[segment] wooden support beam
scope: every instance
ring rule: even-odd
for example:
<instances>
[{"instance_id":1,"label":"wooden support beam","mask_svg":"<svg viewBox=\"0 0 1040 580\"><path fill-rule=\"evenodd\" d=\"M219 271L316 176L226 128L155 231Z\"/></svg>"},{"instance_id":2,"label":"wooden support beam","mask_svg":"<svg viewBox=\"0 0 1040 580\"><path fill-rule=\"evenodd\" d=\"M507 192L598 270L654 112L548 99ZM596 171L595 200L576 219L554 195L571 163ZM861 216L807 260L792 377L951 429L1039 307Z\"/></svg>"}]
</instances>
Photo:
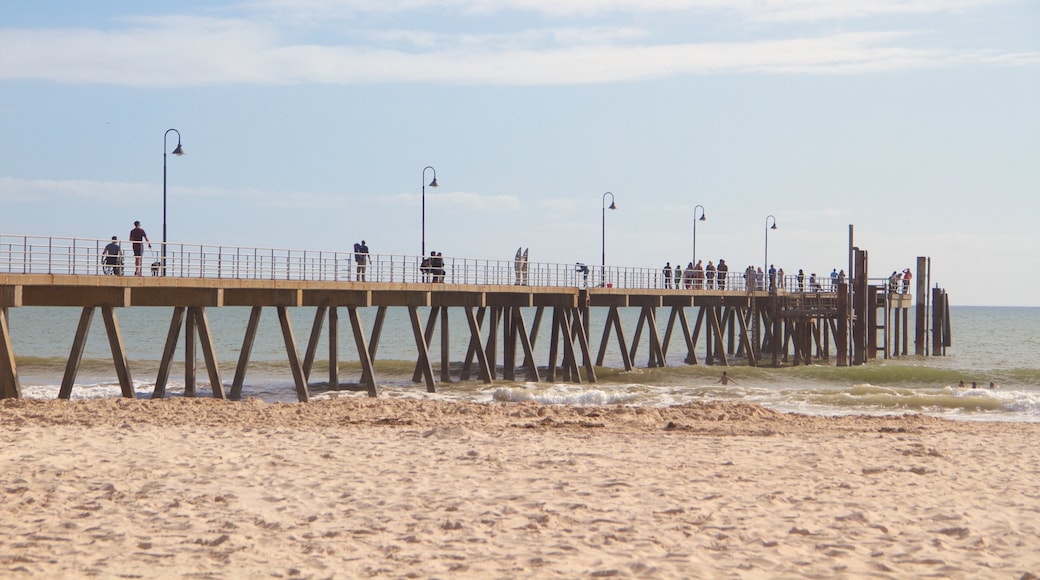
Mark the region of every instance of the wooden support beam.
<instances>
[{"instance_id":1,"label":"wooden support beam","mask_svg":"<svg viewBox=\"0 0 1040 580\"><path fill-rule=\"evenodd\" d=\"M440 324L441 334L440 338L441 364L441 382L446 383L451 383L450 370L450 344L449 315L448 306L441 306Z\"/></svg>"},{"instance_id":2,"label":"wooden support beam","mask_svg":"<svg viewBox=\"0 0 1040 580\"><path fill-rule=\"evenodd\" d=\"M528 380L532 380L532 376L534 382L540 382L540 378L533 351L534 344L528 335L521 308L516 308L514 313L516 318L515 323L516 330L519 336L520 342L524 351L524 360L523 364L526 368L528 376Z\"/></svg>"},{"instance_id":3,"label":"wooden support beam","mask_svg":"<svg viewBox=\"0 0 1040 580\"><path fill-rule=\"evenodd\" d=\"M559 316L553 315L558 320L560 325L560 335L563 339L564 353L563 359L565 372L568 377L576 383L581 383L581 379L574 350L569 313L571 310L558 307L554 307L554 311L560 311Z\"/></svg>"},{"instance_id":4,"label":"wooden support beam","mask_svg":"<svg viewBox=\"0 0 1040 580\"><path fill-rule=\"evenodd\" d=\"M255 340L256 334L262 311L262 307L258 306L254 306L251 310L250 317L245 332L234 379L230 395L231 400L240 400L248 363Z\"/></svg>"},{"instance_id":5,"label":"wooden support beam","mask_svg":"<svg viewBox=\"0 0 1040 580\"><path fill-rule=\"evenodd\" d=\"M629 352L629 356L632 361L636 360L636 356L644 325L646 324L647 308L642 308L638 317ZM652 366L653 359L653 355L651 350L650 359L648 362L648 367Z\"/></svg>"},{"instance_id":6,"label":"wooden support beam","mask_svg":"<svg viewBox=\"0 0 1040 580\"><path fill-rule=\"evenodd\" d=\"M483 342L479 335L474 336L471 331L471 336L461 371L460 380L465 381L469 380L472 365L477 349L482 348ZM480 328L483 324L487 308L482 306L478 308L476 313L477 327Z\"/></svg>"},{"instance_id":7,"label":"wooden support beam","mask_svg":"<svg viewBox=\"0 0 1040 580\"><path fill-rule=\"evenodd\" d=\"M110 306L102 306L102 315L105 325L108 339L118 380L120 384L121 391L123 398L136 398L131 375L124 345L114 308Z\"/></svg>"},{"instance_id":8,"label":"wooden support beam","mask_svg":"<svg viewBox=\"0 0 1040 580\"><path fill-rule=\"evenodd\" d=\"M545 307L539 305L536 309L534 318L528 335L532 351L537 342L538 334ZM525 359L522 366L529 367L535 364L528 354L525 354Z\"/></svg>"},{"instance_id":9,"label":"wooden support beam","mask_svg":"<svg viewBox=\"0 0 1040 580\"><path fill-rule=\"evenodd\" d=\"M578 342L582 355L583 365L586 371L586 380L592 383L597 382L594 365L592 363L592 359L589 352L588 334L581 316L581 311L577 308L573 309L573 320L575 324L580 326L577 333Z\"/></svg>"},{"instance_id":10,"label":"wooden support beam","mask_svg":"<svg viewBox=\"0 0 1040 580\"><path fill-rule=\"evenodd\" d=\"M620 320L619 312L617 306L611 306L606 320L604 325L604 329L596 362L596 366L603 366L611 329L615 331L619 346L619 350L622 356L624 367L626 371L631 371L634 367L627 347L623 329Z\"/></svg>"},{"instance_id":11,"label":"wooden support beam","mask_svg":"<svg viewBox=\"0 0 1040 580\"><path fill-rule=\"evenodd\" d=\"M368 356L371 361L375 361L383 327L388 307L379 305L374 321L370 340L368 344ZM375 382L374 375L367 369L363 366L361 383L366 385L371 384L374 388Z\"/></svg>"},{"instance_id":12,"label":"wooden support beam","mask_svg":"<svg viewBox=\"0 0 1040 580\"><path fill-rule=\"evenodd\" d=\"M751 335L747 323L747 315L750 310L746 311L739 309L737 311L737 319L740 327L741 343L741 348L746 351L749 366L758 366L757 359L751 341Z\"/></svg>"},{"instance_id":13,"label":"wooden support beam","mask_svg":"<svg viewBox=\"0 0 1040 580\"><path fill-rule=\"evenodd\" d=\"M715 354L714 359L719 362L724 366L729 366L728 359L726 355L722 329L718 315L719 309L715 307L709 307L710 316L706 319L711 328L714 340Z\"/></svg>"},{"instance_id":14,"label":"wooden support beam","mask_svg":"<svg viewBox=\"0 0 1040 580\"><path fill-rule=\"evenodd\" d=\"M426 383L428 392L436 392L436 386L431 365L427 346L422 329L420 317L416 306L408 306L407 309L411 323L413 332L413 336L417 347L419 362L421 366L421 373Z\"/></svg>"},{"instance_id":15,"label":"wooden support beam","mask_svg":"<svg viewBox=\"0 0 1040 580\"><path fill-rule=\"evenodd\" d=\"M21 398L21 391L14 350L9 327L8 308L3 305L0 309L0 398Z\"/></svg>"},{"instance_id":16,"label":"wooden support beam","mask_svg":"<svg viewBox=\"0 0 1040 580\"><path fill-rule=\"evenodd\" d=\"M681 307L672 307L669 313L668 321L666 325L666 330L661 345L662 354L664 359L666 359L669 346L675 323L678 317L678 313L681 309Z\"/></svg>"},{"instance_id":17,"label":"wooden support beam","mask_svg":"<svg viewBox=\"0 0 1040 580\"><path fill-rule=\"evenodd\" d=\"M365 343L365 337L359 314L356 307L348 307L348 313L357 350L362 368L362 385L366 386L368 395L371 397L377 396L377 392L374 377L374 368L373 359L368 348Z\"/></svg>"},{"instance_id":18,"label":"wooden support beam","mask_svg":"<svg viewBox=\"0 0 1040 580\"><path fill-rule=\"evenodd\" d=\"M207 315L204 307L189 307L189 314L193 314L197 331L211 386L211 391L214 398L221 399L226 398L217 356Z\"/></svg>"},{"instance_id":19,"label":"wooden support beam","mask_svg":"<svg viewBox=\"0 0 1040 580\"><path fill-rule=\"evenodd\" d=\"M329 381L329 388L333 390L338 389L339 385L338 339L338 308L334 306L329 308L328 318L329 322L328 337ZM363 352L359 350L359 355ZM368 354L366 349L365 354Z\"/></svg>"},{"instance_id":20,"label":"wooden support beam","mask_svg":"<svg viewBox=\"0 0 1040 580\"><path fill-rule=\"evenodd\" d=\"M297 392L299 402L309 402L309 392L307 382L303 372L302 363L299 354L288 311L286 306L276 306L277 311L290 366Z\"/></svg>"},{"instance_id":21,"label":"wooden support beam","mask_svg":"<svg viewBox=\"0 0 1040 580\"><path fill-rule=\"evenodd\" d=\"M161 399L165 397L165 391L182 325L186 308L182 306L173 308L172 317L158 371L155 384L152 395L152 399Z\"/></svg>"},{"instance_id":22,"label":"wooden support beam","mask_svg":"<svg viewBox=\"0 0 1040 580\"><path fill-rule=\"evenodd\" d=\"M70 399L73 386L80 367L85 346L96 307L88 306L83 308L64 374L58 397L65 400Z\"/></svg>"},{"instance_id":23,"label":"wooden support beam","mask_svg":"<svg viewBox=\"0 0 1040 580\"><path fill-rule=\"evenodd\" d=\"M684 360L688 364L696 365L698 363L695 351L695 341L691 334L685 308L678 308L678 318L687 350L687 355Z\"/></svg>"},{"instance_id":24,"label":"wooden support beam","mask_svg":"<svg viewBox=\"0 0 1040 580\"><path fill-rule=\"evenodd\" d=\"M320 341L325 319L329 308L327 304L316 306L315 314L303 361L303 370L305 378L309 382L310 376L318 345Z\"/></svg>"},{"instance_id":25,"label":"wooden support beam","mask_svg":"<svg viewBox=\"0 0 1040 580\"><path fill-rule=\"evenodd\" d=\"M516 307L504 307L503 312L503 378L508 381L516 381L516 338L515 319L514 314L517 309Z\"/></svg>"},{"instance_id":26,"label":"wooden support beam","mask_svg":"<svg viewBox=\"0 0 1040 580\"><path fill-rule=\"evenodd\" d=\"M470 331L471 337L470 343L472 352L476 355L480 370L481 379L487 384L492 383L492 376L488 361L483 350L480 347L480 316L475 314L472 307L465 307L464 309ZM480 314L483 314L485 308L480 308Z\"/></svg>"},{"instance_id":27,"label":"wooden support beam","mask_svg":"<svg viewBox=\"0 0 1040 580\"><path fill-rule=\"evenodd\" d=\"M490 307L490 313L487 342L484 350L490 374L490 377L493 381L497 376L497 343L500 321L502 316L503 308L496 306Z\"/></svg>"},{"instance_id":28,"label":"wooden support beam","mask_svg":"<svg viewBox=\"0 0 1040 580\"><path fill-rule=\"evenodd\" d=\"M426 348L427 353L433 337L436 327L436 323L440 313L440 307L431 307L429 311L428 318L422 335ZM413 372L412 381L417 383L422 381L423 375L423 368L422 353L418 353L416 363Z\"/></svg>"},{"instance_id":29,"label":"wooden support beam","mask_svg":"<svg viewBox=\"0 0 1040 580\"><path fill-rule=\"evenodd\" d=\"M185 347L184 351L185 357L185 364L184 397L196 397L196 373L197 369L196 362L196 338L197 336L196 323L193 313L189 307L185 322Z\"/></svg>"},{"instance_id":30,"label":"wooden support beam","mask_svg":"<svg viewBox=\"0 0 1040 580\"><path fill-rule=\"evenodd\" d=\"M550 327L550 335L549 356L547 372L547 380L550 382L555 382L557 373L557 362L559 353L560 339L560 325L559 321L560 313L555 307L552 314L552 321Z\"/></svg>"},{"instance_id":31,"label":"wooden support beam","mask_svg":"<svg viewBox=\"0 0 1040 580\"><path fill-rule=\"evenodd\" d=\"M648 310L648 325L650 336L651 365L655 365L663 368L666 364L664 353L656 321L656 308L650 307Z\"/></svg>"}]
</instances>

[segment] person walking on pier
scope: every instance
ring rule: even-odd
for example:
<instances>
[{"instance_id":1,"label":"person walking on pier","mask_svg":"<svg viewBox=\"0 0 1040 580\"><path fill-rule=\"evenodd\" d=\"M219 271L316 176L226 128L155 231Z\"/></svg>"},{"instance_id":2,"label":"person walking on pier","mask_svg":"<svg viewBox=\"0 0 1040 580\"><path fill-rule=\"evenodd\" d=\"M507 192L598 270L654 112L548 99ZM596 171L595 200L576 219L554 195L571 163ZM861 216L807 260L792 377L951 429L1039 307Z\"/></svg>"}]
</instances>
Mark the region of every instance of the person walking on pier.
<instances>
[{"instance_id":1,"label":"person walking on pier","mask_svg":"<svg viewBox=\"0 0 1040 580\"><path fill-rule=\"evenodd\" d=\"M145 231L141 226L141 221L134 221L134 227L129 234L129 238L133 243L132 245L135 258L135 276L142 276L142 264L144 248L144 243L147 242L149 250L152 247L149 239Z\"/></svg>"},{"instance_id":2,"label":"person walking on pier","mask_svg":"<svg viewBox=\"0 0 1040 580\"><path fill-rule=\"evenodd\" d=\"M666 262L666 264L663 270L664 288L669 290L672 286L672 268L670 262Z\"/></svg>"},{"instance_id":3,"label":"person walking on pier","mask_svg":"<svg viewBox=\"0 0 1040 580\"><path fill-rule=\"evenodd\" d=\"M799 269L797 276L797 284L798 292L800 293L804 292L804 287L805 277L803 269Z\"/></svg>"},{"instance_id":4,"label":"person walking on pier","mask_svg":"<svg viewBox=\"0 0 1040 580\"><path fill-rule=\"evenodd\" d=\"M768 281L769 285L768 288L769 292L775 292L777 288L776 285L777 271L774 265L770 263L768 271Z\"/></svg>"},{"instance_id":5,"label":"person walking on pier","mask_svg":"<svg viewBox=\"0 0 1040 580\"><path fill-rule=\"evenodd\" d=\"M369 249L364 239L360 244L355 244L356 276L356 281L365 281L366 277L366 272L369 255Z\"/></svg>"},{"instance_id":6,"label":"person walking on pier","mask_svg":"<svg viewBox=\"0 0 1040 580\"><path fill-rule=\"evenodd\" d=\"M716 268L712 261L709 260L708 265L704 268L705 288L708 289L713 289L715 282L716 272ZM698 262L698 266L696 268L697 272L700 273L700 262ZM701 285L698 279L696 286L699 289Z\"/></svg>"},{"instance_id":7,"label":"person walking on pier","mask_svg":"<svg viewBox=\"0 0 1040 580\"><path fill-rule=\"evenodd\" d=\"M719 259L716 268L716 287L720 290L724 290L726 286L726 278L728 274L728 267L726 264L724 259Z\"/></svg>"}]
</instances>

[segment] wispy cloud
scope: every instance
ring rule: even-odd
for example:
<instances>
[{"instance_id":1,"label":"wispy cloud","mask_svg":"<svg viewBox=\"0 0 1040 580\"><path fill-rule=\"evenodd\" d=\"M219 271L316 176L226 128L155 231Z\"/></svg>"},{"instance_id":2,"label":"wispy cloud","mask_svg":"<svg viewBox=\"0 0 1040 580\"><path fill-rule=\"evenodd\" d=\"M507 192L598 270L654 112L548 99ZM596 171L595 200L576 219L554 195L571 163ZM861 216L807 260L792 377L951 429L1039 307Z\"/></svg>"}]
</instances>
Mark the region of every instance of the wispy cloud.
<instances>
[{"instance_id":1,"label":"wispy cloud","mask_svg":"<svg viewBox=\"0 0 1040 580\"><path fill-rule=\"evenodd\" d=\"M723 12L741 15L745 19L767 21L814 21L859 18L884 15L931 14L950 14L985 8L996 5L1016 3L1016 0L715 0L258 0L240 5L249 10L274 13L295 18L353 18L360 14L380 14L428 11L437 13L492 14L507 12L523 12L556 17L596 16L616 14L650 14L688 12Z\"/></svg>"},{"instance_id":2,"label":"wispy cloud","mask_svg":"<svg viewBox=\"0 0 1040 580\"><path fill-rule=\"evenodd\" d=\"M737 12L742 18L773 20L849 19L881 14L932 13L977 9L1007 0L859 0L841 3L830 0L650 0L457 0L446 2L427 0L269 0L245 5L253 13L232 18L189 16L135 18L122 28L0 29L0 79L150 87L234 84L362 84L408 82L508 85L553 85L603 83L704 74L842 74L891 71L960 65L1019 66L1040 64L1040 53L983 48L974 50L922 46L935 37L925 32L885 30L814 33L802 29L794 32L781 26L756 39L707 42L676 41L646 22L614 24L574 17L561 26L512 30L500 24L492 32L459 30L434 32L400 26L380 27L384 20L319 40L295 41L298 31L268 11L287 11L298 17L324 19L361 12L434 10L448 13L510 10L581 15L599 10L633 13L672 11Z\"/></svg>"},{"instance_id":3,"label":"wispy cloud","mask_svg":"<svg viewBox=\"0 0 1040 580\"><path fill-rule=\"evenodd\" d=\"M434 192L427 189L425 196L428 207L432 205L445 208L452 212L456 212L511 211L519 210L523 207L518 197L510 195L489 195L472 192L459 191L455 192ZM377 202L383 205L399 207L403 204L410 206L419 207L419 194L403 193L381 196Z\"/></svg>"}]
</instances>

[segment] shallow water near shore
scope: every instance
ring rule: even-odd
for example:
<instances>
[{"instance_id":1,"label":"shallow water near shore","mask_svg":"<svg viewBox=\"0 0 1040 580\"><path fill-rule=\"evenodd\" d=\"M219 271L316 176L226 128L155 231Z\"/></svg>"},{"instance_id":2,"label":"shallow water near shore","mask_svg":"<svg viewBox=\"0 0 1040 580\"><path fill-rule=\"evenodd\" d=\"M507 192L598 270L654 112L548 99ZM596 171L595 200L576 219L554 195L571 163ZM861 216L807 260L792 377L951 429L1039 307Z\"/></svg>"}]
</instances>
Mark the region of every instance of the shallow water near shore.
<instances>
[{"instance_id":1,"label":"shallow water near shore","mask_svg":"<svg viewBox=\"0 0 1040 580\"><path fill-rule=\"evenodd\" d=\"M411 382L416 353L410 325L401 312L389 311L376 358L377 386L382 397L475 401L535 401L548 404L665 406L694 401L726 400L754 403L780 411L821 415L918 413L971 420L1040 421L1040 358L1035 353L1040 341L1040 308L1008 307L956 307L952 308L953 343L944 356L911 356L877 360L862 366L837 368L832 361L809 366L749 367L741 360L728 367L703 365L703 342L697 346L701 365L684 364L685 348L673 337L665 367L648 369L645 337L634 362L638 368L623 372L615 338L608 348L604 368L597 369L597 383L574 384L526 382L522 371L517 382L458 381L458 369L468 340L463 319L451 320L452 383L438 383L437 393L427 393L424 385ZM78 309L25 308L9 309L11 330L24 398L56 398L79 315ZM117 311L137 396L150 398L169 322L169 309L136 308ZM276 315L265 312L252 354L242 395L272 402L293 402L297 400ZM74 398L118 397L120 393L103 324L95 319L73 393ZM310 382L312 398L364 397L355 387L361 373L348 323L340 323L340 389L329 389L327 336L319 344ZM230 386L248 316L248 308L208 309L224 385ZM299 308L290 310L299 348L303 351L315 309ZM168 396L183 395L183 337L167 389ZM209 397L210 389L202 357L197 357L197 395ZM596 351L603 322L593 310L591 333ZM544 362L547 338L540 338L535 350ZM630 334L635 326L635 311L622 321ZM362 311L362 322L368 332L374 311ZM726 386L717 382L724 369L734 381ZM434 338L430 353L439 353L438 337Z\"/></svg>"}]
</instances>

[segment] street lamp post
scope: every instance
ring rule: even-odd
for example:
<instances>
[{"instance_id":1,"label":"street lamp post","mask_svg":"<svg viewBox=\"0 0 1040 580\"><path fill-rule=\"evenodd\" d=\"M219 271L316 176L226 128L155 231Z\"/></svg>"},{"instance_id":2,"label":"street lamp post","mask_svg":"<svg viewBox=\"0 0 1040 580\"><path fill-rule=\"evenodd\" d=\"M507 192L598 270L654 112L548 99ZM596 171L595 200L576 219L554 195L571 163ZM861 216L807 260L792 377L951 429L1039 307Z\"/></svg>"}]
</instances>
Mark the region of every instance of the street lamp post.
<instances>
[{"instance_id":1,"label":"street lamp post","mask_svg":"<svg viewBox=\"0 0 1040 580\"><path fill-rule=\"evenodd\" d=\"M421 219L422 223L421 228L421 249L420 260L426 257L425 247L425 202L426 170L432 170L433 174L433 178L429 183L429 187L438 187L435 167L429 166L423 167L422 184Z\"/></svg>"},{"instance_id":2,"label":"street lamp post","mask_svg":"<svg viewBox=\"0 0 1040 580\"><path fill-rule=\"evenodd\" d=\"M697 225L697 221L706 221L705 208L699 204L694 207L693 236L693 259L692 263L695 267L697 263L696 256ZM701 215L697 219L697 210L699 207L701 211Z\"/></svg>"},{"instance_id":3,"label":"street lamp post","mask_svg":"<svg viewBox=\"0 0 1040 580\"><path fill-rule=\"evenodd\" d=\"M770 229L775 230L777 229L775 216L769 214L766 219L764 251L764 259L763 276L767 276L769 267L768 256L768 237ZM772 220L772 224L770 226L770 220Z\"/></svg>"},{"instance_id":4,"label":"street lamp post","mask_svg":"<svg viewBox=\"0 0 1040 580\"><path fill-rule=\"evenodd\" d=\"M163 213L162 236L161 259L161 268L162 276L167 276L167 165L166 161L168 148L167 139L170 132L177 133L177 144L172 153L177 156L181 156L185 154L181 144L181 137L178 130L172 128L167 130L164 134L163 173Z\"/></svg>"},{"instance_id":5,"label":"street lamp post","mask_svg":"<svg viewBox=\"0 0 1040 580\"><path fill-rule=\"evenodd\" d=\"M602 199L602 218L601 241L601 285L605 285L606 281L605 266L605 213L607 208L605 201L607 196L609 195L611 199L611 203L608 208L612 210L617 210L613 193L608 191L603 194Z\"/></svg>"}]
</instances>

